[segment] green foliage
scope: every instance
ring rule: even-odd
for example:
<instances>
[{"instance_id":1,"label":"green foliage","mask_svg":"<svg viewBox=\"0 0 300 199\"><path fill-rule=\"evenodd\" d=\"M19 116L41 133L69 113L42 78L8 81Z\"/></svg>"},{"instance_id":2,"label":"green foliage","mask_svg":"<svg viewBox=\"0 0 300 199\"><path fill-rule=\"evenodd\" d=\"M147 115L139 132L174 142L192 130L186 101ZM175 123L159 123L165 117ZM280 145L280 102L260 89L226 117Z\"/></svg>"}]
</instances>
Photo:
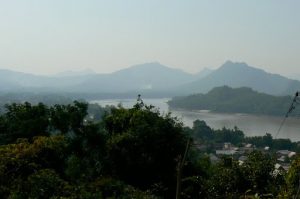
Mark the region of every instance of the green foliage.
<instances>
[{"instance_id":1,"label":"green foliage","mask_svg":"<svg viewBox=\"0 0 300 199\"><path fill-rule=\"evenodd\" d=\"M289 108L292 98L291 96L273 96L257 92L249 88L231 88L227 86L222 87L216 87L206 94L198 94L192 95L185 97L177 97L168 102L171 108L176 108L192 110L209 110L214 112L237 113L262 114L263 115L276 115L283 116ZM296 109L295 114L300 114Z\"/></svg>"},{"instance_id":2,"label":"green foliage","mask_svg":"<svg viewBox=\"0 0 300 199\"><path fill-rule=\"evenodd\" d=\"M25 186L29 198L42 198L40 199L62 196L66 196L71 194L70 192L72 191L66 182L60 178L56 172L50 169L43 169L34 173L28 177L27 182Z\"/></svg>"},{"instance_id":3,"label":"green foliage","mask_svg":"<svg viewBox=\"0 0 300 199\"><path fill-rule=\"evenodd\" d=\"M183 186L182 190L182 194L181 194L183 198L192 198L190 199L197 198L208 198L209 196L208 189L207 180L201 176L190 176L192 177L187 177L182 180L182 186Z\"/></svg>"},{"instance_id":4,"label":"green foliage","mask_svg":"<svg viewBox=\"0 0 300 199\"><path fill-rule=\"evenodd\" d=\"M101 190L101 196L104 198L113 198L132 199L141 199L139 198L148 199L155 199L159 198L155 196L150 193L141 191L120 181L114 179L109 177L105 177L103 178L97 179L92 183L90 185L91 188L97 191L97 190Z\"/></svg>"},{"instance_id":5,"label":"green foliage","mask_svg":"<svg viewBox=\"0 0 300 199\"><path fill-rule=\"evenodd\" d=\"M247 181L250 185L251 190L257 193L263 194L268 193L272 193L277 190L275 188L273 191L273 184L275 180L273 175L275 162L269 155L264 154L259 151L254 151L248 155L248 159L246 160L242 166L242 170L247 179Z\"/></svg>"},{"instance_id":6,"label":"green foliage","mask_svg":"<svg viewBox=\"0 0 300 199\"><path fill-rule=\"evenodd\" d=\"M168 114L163 116L151 106L136 106L130 109L114 108L104 114L102 120L87 120L87 104L78 102L68 105L56 105L49 108L45 105L15 104L7 106L7 112L0 116L0 133L4 138L0 147L0 197L5 198L71 198L94 199L108 198L137 199L174 198L176 183L176 170L179 159L185 151L187 140L193 137L182 172L181 193L182 198L240 198L247 195L262 197L267 195L292 197L297 194L299 183L299 157L294 161L286 179L283 171L274 173L274 159L268 155L257 151L250 153L247 160L241 165L231 157L225 157L217 164L211 164L209 156L200 152L193 143L212 145L218 143L229 142L238 145L245 141L262 146L267 145L274 148L290 146L293 150L297 145L286 140L274 140L270 134L261 137L247 138L238 128L213 130L203 121L195 120L193 128L183 127L182 123Z\"/></svg>"},{"instance_id":7,"label":"green foliage","mask_svg":"<svg viewBox=\"0 0 300 199\"><path fill-rule=\"evenodd\" d=\"M211 164L209 157L207 155L199 154L199 152L193 148L191 148L186 164L183 170L183 176L185 176L182 180L182 197L185 198L208 198L210 194L208 190L209 190L209 186L208 179L212 176L214 172L214 168Z\"/></svg>"},{"instance_id":8,"label":"green foliage","mask_svg":"<svg viewBox=\"0 0 300 199\"><path fill-rule=\"evenodd\" d=\"M300 193L300 156L298 155L296 159L292 162L291 168L289 170L286 179L287 187L287 189L288 187L286 195L287 194L289 198L295 198L295 195L296 197L298 190ZM298 195L299 197L299 192Z\"/></svg>"},{"instance_id":9,"label":"green foliage","mask_svg":"<svg viewBox=\"0 0 300 199\"><path fill-rule=\"evenodd\" d=\"M176 158L184 152L186 141L186 135L183 133L182 124L177 122L170 115L160 116L158 112L154 111L150 108L140 109L139 108L127 109L120 108L112 110L112 114L105 119L105 125L111 137L109 141L108 149L108 153L112 161L112 168L116 175L126 182L137 187L144 189L156 183L162 182L165 186L170 187L174 182L175 178Z\"/></svg>"},{"instance_id":10,"label":"green foliage","mask_svg":"<svg viewBox=\"0 0 300 199\"><path fill-rule=\"evenodd\" d=\"M210 196L210 198L239 198L240 194L244 192L246 184L245 186L244 182L245 182L243 174L242 176L242 171L237 162L232 159L230 158L232 157L224 157L221 162L217 165L214 171L214 173L208 183L209 183L209 187L208 191Z\"/></svg>"},{"instance_id":11,"label":"green foliage","mask_svg":"<svg viewBox=\"0 0 300 199\"><path fill-rule=\"evenodd\" d=\"M1 116L0 123L2 143L10 143L14 141L18 138L31 138L38 135L49 135L48 128L49 123L48 118L48 110L46 106L40 103L37 105L33 106L29 103L25 102L27 103L22 104L18 104L14 103L6 106L7 110L5 114Z\"/></svg>"},{"instance_id":12,"label":"green foliage","mask_svg":"<svg viewBox=\"0 0 300 199\"><path fill-rule=\"evenodd\" d=\"M229 142L236 145L242 143L244 139L244 133L236 127L233 128L235 129L226 129L225 127L220 130L216 130L214 136L215 141L220 143Z\"/></svg>"},{"instance_id":13,"label":"green foliage","mask_svg":"<svg viewBox=\"0 0 300 199\"><path fill-rule=\"evenodd\" d=\"M209 182L209 193L212 198L239 198L245 194L250 193L254 195L257 194L258 196L269 195L275 196L279 194L279 192L284 184L281 180L283 179L283 175L279 173L280 174L274 175L274 160L269 156L258 151L254 151L248 155L248 159L241 165L230 157L224 157L221 162L217 165L213 175Z\"/></svg>"},{"instance_id":14,"label":"green foliage","mask_svg":"<svg viewBox=\"0 0 300 199\"><path fill-rule=\"evenodd\" d=\"M295 142L293 142L289 139L285 139L281 138L277 139L273 139L272 135L267 133L263 136L259 136L247 137L244 139L244 142L253 144L257 147L263 147L268 146L272 148L270 149L277 150L283 150L281 149L296 151L296 152L300 152L300 149L297 143Z\"/></svg>"},{"instance_id":15,"label":"green foliage","mask_svg":"<svg viewBox=\"0 0 300 199\"><path fill-rule=\"evenodd\" d=\"M190 134L190 135L194 137L196 141L205 142L215 142L220 143L229 142L233 144L239 144L243 142L245 137L244 138L244 133L236 127L233 128L235 129L229 129L225 128L225 127L219 130L214 130L209 127L205 122L206 121L195 120L193 124L193 129L192 127L191 131L187 130Z\"/></svg>"},{"instance_id":16,"label":"green foliage","mask_svg":"<svg viewBox=\"0 0 300 199\"><path fill-rule=\"evenodd\" d=\"M106 164L108 164L106 159L107 153L107 138L108 140L107 132L102 128L100 124L89 123L85 125L82 129L81 133L75 134L77 135L71 138L73 139L69 139L68 151L73 153L68 157L67 162L66 171L66 175L75 181L88 181L94 177L102 174Z\"/></svg>"},{"instance_id":17,"label":"green foliage","mask_svg":"<svg viewBox=\"0 0 300 199\"><path fill-rule=\"evenodd\" d=\"M76 133L80 131L83 126L84 120L87 114L87 104L76 101L72 104L64 105L56 105L50 108L45 105L41 103L36 105L32 105L26 101L24 104L18 104L14 103L10 105L6 105L6 110L4 114L0 116L0 144L4 144L13 143L19 138L26 138L31 139L35 136L47 136L57 131L64 134L72 132L72 133Z\"/></svg>"},{"instance_id":18,"label":"green foliage","mask_svg":"<svg viewBox=\"0 0 300 199\"><path fill-rule=\"evenodd\" d=\"M199 139L205 140L208 139L212 139L214 135L212 134L214 133L212 129L204 122L206 121L195 120L193 123L193 129L192 127L193 132L193 136L194 136Z\"/></svg>"},{"instance_id":19,"label":"green foliage","mask_svg":"<svg viewBox=\"0 0 300 199\"><path fill-rule=\"evenodd\" d=\"M242 131L236 127L232 129L225 128L215 130L210 128L204 121L196 120L193 125L192 129L185 127L185 131L195 139L195 141L202 143L211 144L222 143L229 142L237 146L239 146L245 143L249 143L254 145L259 148L263 148L267 146L273 151L278 150L290 150L300 152L300 147L297 142L293 142L289 139L273 139L272 135L268 133L263 136L258 136L246 137Z\"/></svg>"},{"instance_id":20,"label":"green foliage","mask_svg":"<svg viewBox=\"0 0 300 199\"><path fill-rule=\"evenodd\" d=\"M84 119L87 115L87 112L88 106L86 103L82 103L77 101L74 101L74 105L69 104L67 105L53 105L55 106L50 108L50 115L51 127L58 130L64 134L65 134L71 131L77 133L81 129L83 125Z\"/></svg>"},{"instance_id":21,"label":"green foliage","mask_svg":"<svg viewBox=\"0 0 300 199\"><path fill-rule=\"evenodd\" d=\"M58 172L63 166L64 154L67 144L63 136L53 136L51 137L38 137L34 139L33 143L30 143L26 140L20 140L20 142L15 144L0 146L0 195L4 196L8 196L13 193L15 194L23 191L26 187L29 182L27 181L37 179L34 177L38 177L37 172L41 170L42 178L49 174L52 180L57 180L56 175L46 169L44 173L42 168L55 168ZM53 189L45 185L44 189ZM35 185L40 187L40 184ZM58 186L56 185L50 185L53 186Z\"/></svg>"},{"instance_id":22,"label":"green foliage","mask_svg":"<svg viewBox=\"0 0 300 199\"><path fill-rule=\"evenodd\" d=\"M89 102L88 107L88 115L90 116L89 120L96 121L101 121L106 114L109 114L111 109L113 109L113 106L111 106L101 107L100 105L96 104L90 104Z\"/></svg>"}]
</instances>

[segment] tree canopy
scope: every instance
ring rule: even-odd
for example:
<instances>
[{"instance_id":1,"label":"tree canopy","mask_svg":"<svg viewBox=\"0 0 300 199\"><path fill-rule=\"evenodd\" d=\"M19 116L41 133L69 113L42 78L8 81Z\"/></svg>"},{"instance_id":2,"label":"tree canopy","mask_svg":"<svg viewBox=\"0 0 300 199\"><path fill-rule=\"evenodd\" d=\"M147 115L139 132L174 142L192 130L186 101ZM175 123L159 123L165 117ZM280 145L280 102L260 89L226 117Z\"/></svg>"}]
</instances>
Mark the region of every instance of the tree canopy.
<instances>
[{"instance_id":1,"label":"tree canopy","mask_svg":"<svg viewBox=\"0 0 300 199\"><path fill-rule=\"evenodd\" d=\"M176 97L168 102L169 106L174 109L201 110L209 110L213 112L230 113L245 113L250 114L273 115L280 116L285 115L292 101L292 96L274 96L258 92L246 87L238 88L231 88L227 86L222 87L217 87L213 89L206 94L196 94L188 96L182 97ZM296 115L300 114L299 110L295 110L293 114Z\"/></svg>"},{"instance_id":2,"label":"tree canopy","mask_svg":"<svg viewBox=\"0 0 300 199\"><path fill-rule=\"evenodd\" d=\"M252 140L244 136L243 132L237 128L216 130L212 129L203 121L195 121L193 128L185 127L180 121L168 114L162 115L152 106L142 105L137 105L129 109L118 107L103 108L94 106L93 115L97 109L101 110L102 119L92 119L89 114L88 104L76 101L66 105L56 105L49 107L43 104L32 105L28 103L7 105L5 113L0 116L0 133L1 137L0 152L0 195L4 198L111 198L137 199L174 198L176 191L176 183L180 182L181 188L180 194L181 198L240 198L246 195L250 197L271 195L275 197L284 196L294 197L297 193L299 173L299 158L296 159L287 175L283 172L275 173L274 160L273 156L255 150L247 156L247 160L242 164L230 156L222 157L218 163L212 163L207 153L198 149L195 143L210 144L226 142L237 144ZM269 134L259 138L252 138L253 142L263 145L267 143L272 147L281 146ZM182 173L178 179L178 164L182 165ZM188 145L187 155L185 161L181 162L182 158Z\"/></svg>"}]
</instances>

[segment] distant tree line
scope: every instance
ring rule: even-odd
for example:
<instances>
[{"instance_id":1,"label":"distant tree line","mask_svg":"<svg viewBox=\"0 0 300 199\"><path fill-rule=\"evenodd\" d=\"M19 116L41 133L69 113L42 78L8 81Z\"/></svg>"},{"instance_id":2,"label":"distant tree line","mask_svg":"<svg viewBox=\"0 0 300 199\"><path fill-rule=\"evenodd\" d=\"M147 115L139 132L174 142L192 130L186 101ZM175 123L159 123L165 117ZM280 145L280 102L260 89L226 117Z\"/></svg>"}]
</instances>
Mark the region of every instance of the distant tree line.
<instances>
[{"instance_id":1,"label":"distant tree line","mask_svg":"<svg viewBox=\"0 0 300 199\"><path fill-rule=\"evenodd\" d=\"M194 120L192 129L186 128L190 135L197 141L204 144L211 144L224 143L226 142L231 143L236 146L241 146L244 144L251 144L258 148L262 148L267 147L274 151L286 149L284 150L291 150L300 153L300 142L293 142L289 139L280 138L274 139L271 134L267 133L262 136L254 136L248 137L237 127L232 128L234 129L229 129L224 127L216 130L209 127L204 121L200 120Z\"/></svg>"}]
</instances>

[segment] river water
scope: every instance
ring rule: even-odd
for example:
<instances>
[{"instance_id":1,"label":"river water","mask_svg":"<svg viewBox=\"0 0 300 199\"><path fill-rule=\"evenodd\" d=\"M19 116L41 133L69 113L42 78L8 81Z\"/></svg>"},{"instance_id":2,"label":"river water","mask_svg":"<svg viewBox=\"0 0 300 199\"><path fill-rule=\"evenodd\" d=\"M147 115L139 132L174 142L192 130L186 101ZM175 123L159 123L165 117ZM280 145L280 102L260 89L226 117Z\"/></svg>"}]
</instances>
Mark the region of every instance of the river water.
<instances>
[{"instance_id":1,"label":"river water","mask_svg":"<svg viewBox=\"0 0 300 199\"><path fill-rule=\"evenodd\" d=\"M244 114L234 114L214 113L207 111L199 111L173 110L169 110L167 102L170 99L164 98L160 98L158 99L143 99L144 103L148 105L153 105L159 109L161 113L167 113L171 111L172 115L179 118L184 124L191 127L193 123L193 121L197 119L205 121L211 128L218 129L225 127L228 128L232 128L236 126L244 132L246 136L259 136L269 133L275 137L283 117L263 116ZM288 138L294 141L300 141L300 117L294 117L287 119L279 134L276 138ZM114 105L116 106L121 103L124 108L130 108L136 103L136 99L110 99L106 100L95 100L90 103L96 103L102 106L110 105Z\"/></svg>"}]
</instances>

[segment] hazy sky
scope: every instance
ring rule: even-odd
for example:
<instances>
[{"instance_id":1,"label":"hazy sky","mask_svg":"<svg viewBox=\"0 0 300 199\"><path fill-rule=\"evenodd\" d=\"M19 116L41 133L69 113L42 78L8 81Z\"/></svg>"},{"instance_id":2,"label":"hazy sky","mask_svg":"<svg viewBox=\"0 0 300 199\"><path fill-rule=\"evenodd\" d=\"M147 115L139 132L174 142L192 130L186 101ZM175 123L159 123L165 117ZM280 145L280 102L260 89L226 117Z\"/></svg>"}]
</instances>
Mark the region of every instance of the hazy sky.
<instances>
[{"instance_id":1,"label":"hazy sky","mask_svg":"<svg viewBox=\"0 0 300 199\"><path fill-rule=\"evenodd\" d=\"M77 70L89 68L99 72L111 72L131 65L148 62L157 61L169 66L191 72L199 71L204 67L216 68L227 60L246 62L251 65L259 67L271 72L285 74L300 73L300 0L292 0L200 0L110 0L104 1L92 0L0 0L0 68L4 68L40 74L53 73L68 70Z\"/></svg>"}]
</instances>

